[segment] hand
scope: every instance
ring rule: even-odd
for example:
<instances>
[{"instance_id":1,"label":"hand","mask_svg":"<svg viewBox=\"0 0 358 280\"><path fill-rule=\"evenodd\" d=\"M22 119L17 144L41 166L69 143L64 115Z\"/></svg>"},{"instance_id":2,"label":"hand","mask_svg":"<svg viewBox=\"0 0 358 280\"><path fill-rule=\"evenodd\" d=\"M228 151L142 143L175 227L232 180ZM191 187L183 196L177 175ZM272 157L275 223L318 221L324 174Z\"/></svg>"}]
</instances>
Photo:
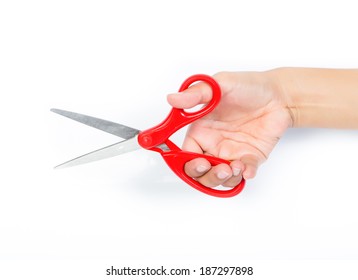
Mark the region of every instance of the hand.
<instances>
[{"instance_id":1,"label":"hand","mask_svg":"<svg viewBox=\"0 0 358 280\"><path fill-rule=\"evenodd\" d=\"M249 179L254 177L259 165L265 161L276 144L287 128L293 125L293 120L287 105L286 99L275 78L271 72L222 72L212 76L220 85L222 92L222 97L219 105L209 114L193 123L189 128L183 144L183 149L194 152L208 154L232 161L230 165L222 164L212 167L207 160L200 158L188 162L185 166L185 172L190 176L196 179L202 184L208 187L214 187L220 185L228 187L235 187L243 178ZM188 109L200 104L205 104L211 100L211 89L206 83L197 83L181 93L168 95L168 101L171 106L178 108Z\"/></svg>"}]
</instances>

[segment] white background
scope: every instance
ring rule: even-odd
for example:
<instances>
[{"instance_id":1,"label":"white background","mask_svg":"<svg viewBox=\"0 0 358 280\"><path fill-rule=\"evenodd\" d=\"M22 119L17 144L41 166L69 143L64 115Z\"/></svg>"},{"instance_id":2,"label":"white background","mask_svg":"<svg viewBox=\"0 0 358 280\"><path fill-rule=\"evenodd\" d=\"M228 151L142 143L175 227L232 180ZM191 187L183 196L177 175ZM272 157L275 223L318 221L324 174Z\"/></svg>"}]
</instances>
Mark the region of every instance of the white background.
<instances>
[{"instance_id":1,"label":"white background","mask_svg":"<svg viewBox=\"0 0 358 280\"><path fill-rule=\"evenodd\" d=\"M219 71L260 71L282 66L296 66L338 68L356 68L358 64L358 16L355 1L154 1L72 1L2 1L0 5L0 83L1 103L0 250L0 275L7 279L50 279L75 279L105 279L105 268L169 263L173 266L230 265L256 265L260 279L284 277L344 275L346 280L352 278L358 255L358 181L357 177L358 131L311 129L293 129L288 131L253 180L248 181L245 190L236 198L220 199L206 196L185 185L167 168L160 156L152 152L140 151L92 164L54 172L53 166L89 151L115 142L120 139L51 113L48 109L55 107L92 115L142 129L155 125L165 117L171 108L166 102L166 94L175 92L186 77L196 73L214 74ZM180 143L183 132L173 139Z\"/></svg>"}]
</instances>

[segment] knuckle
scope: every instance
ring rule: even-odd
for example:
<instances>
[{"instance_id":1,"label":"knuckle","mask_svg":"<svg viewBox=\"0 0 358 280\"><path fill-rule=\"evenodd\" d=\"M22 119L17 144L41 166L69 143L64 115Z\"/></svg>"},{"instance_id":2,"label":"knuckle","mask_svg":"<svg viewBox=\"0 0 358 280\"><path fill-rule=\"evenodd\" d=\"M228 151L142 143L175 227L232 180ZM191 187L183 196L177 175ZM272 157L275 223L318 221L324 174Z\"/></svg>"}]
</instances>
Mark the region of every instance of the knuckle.
<instances>
[{"instance_id":1,"label":"knuckle","mask_svg":"<svg viewBox=\"0 0 358 280\"><path fill-rule=\"evenodd\" d=\"M227 76L229 72L227 71L222 71L218 72L212 76L215 77L216 79L220 79Z\"/></svg>"}]
</instances>

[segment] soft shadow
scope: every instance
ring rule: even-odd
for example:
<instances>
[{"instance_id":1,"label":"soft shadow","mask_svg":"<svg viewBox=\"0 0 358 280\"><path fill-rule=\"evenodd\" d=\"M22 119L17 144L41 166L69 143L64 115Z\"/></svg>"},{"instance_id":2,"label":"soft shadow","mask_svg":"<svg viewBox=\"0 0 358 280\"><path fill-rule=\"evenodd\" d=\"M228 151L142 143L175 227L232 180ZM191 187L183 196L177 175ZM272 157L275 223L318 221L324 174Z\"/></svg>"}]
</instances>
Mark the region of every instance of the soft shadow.
<instances>
[{"instance_id":1,"label":"soft shadow","mask_svg":"<svg viewBox=\"0 0 358 280\"><path fill-rule=\"evenodd\" d=\"M168 198L171 197L182 197L188 200L192 195L192 190L188 190L187 188L192 188L184 182L172 172L159 155L155 157L148 158L148 163L145 169L141 170L140 174L132 179L132 183L137 195L148 197L151 196L159 196Z\"/></svg>"}]
</instances>

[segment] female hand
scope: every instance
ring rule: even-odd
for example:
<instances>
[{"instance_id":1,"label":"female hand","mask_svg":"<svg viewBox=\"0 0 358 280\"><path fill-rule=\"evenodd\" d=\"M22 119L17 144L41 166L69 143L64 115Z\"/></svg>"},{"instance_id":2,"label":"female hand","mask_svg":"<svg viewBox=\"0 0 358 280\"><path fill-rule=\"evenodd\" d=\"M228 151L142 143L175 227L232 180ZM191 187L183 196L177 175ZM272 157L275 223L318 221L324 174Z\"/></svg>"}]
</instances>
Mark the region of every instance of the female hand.
<instances>
[{"instance_id":1,"label":"female hand","mask_svg":"<svg viewBox=\"0 0 358 280\"><path fill-rule=\"evenodd\" d=\"M222 91L222 97L218 106L209 114L193 123L189 128L183 144L183 149L194 152L208 154L231 161L231 165L222 164L212 167L207 160L200 158L188 162L185 166L185 172L190 176L197 179L200 183L208 187L214 187L220 185L228 187L235 187L243 178L249 179L254 177L259 165L265 161L276 144L287 128L293 125L293 120L284 95L277 82L274 74L269 70L268 72L222 72L213 76L220 86ZM178 108L188 109L200 104L205 104L211 100L211 89L206 83L200 83L192 86L181 93L168 95L168 101L171 106Z\"/></svg>"}]
</instances>

